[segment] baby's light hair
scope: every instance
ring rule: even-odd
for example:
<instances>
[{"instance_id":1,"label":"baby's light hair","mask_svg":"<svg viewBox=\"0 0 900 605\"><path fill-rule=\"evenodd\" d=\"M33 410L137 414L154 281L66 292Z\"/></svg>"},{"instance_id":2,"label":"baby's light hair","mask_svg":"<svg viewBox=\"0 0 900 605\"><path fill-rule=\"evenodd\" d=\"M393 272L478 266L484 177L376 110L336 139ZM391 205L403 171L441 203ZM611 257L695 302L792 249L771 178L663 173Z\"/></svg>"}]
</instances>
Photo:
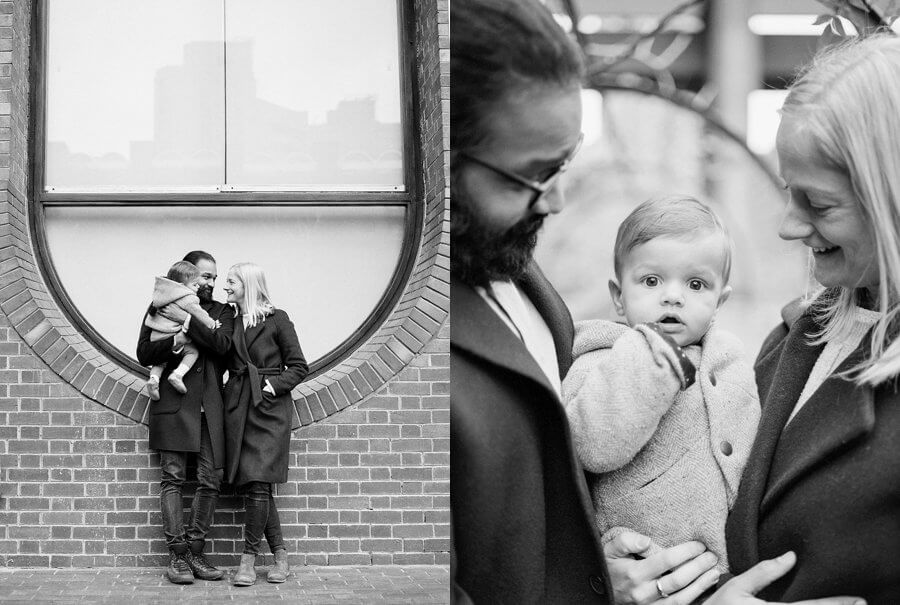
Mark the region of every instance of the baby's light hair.
<instances>
[{"instance_id":1,"label":"baby's light hair","mask_svg":"<svg viewBox=\"0 0 900 605\"><path fill-rule=\"evenodd\" d=\"M867 359L847 373L859 384L877 385L900 374L900 340L897 336L897 326L900 319L900 168L900 145L896 136L900 129L900 38L890 34L855 39L827 49L816 57L791 86L782 109L783 120L792 119L809 134L830 166L847 174L863 215L873 230L879 277L877 306L882 315L873 328L870 353ZM826 296L814 310L822 321L824 328L814 336L814 343L845 339L853 329L854 310L861 295L856 288L840 287L835 296Z\"/></svg>"},{"instance_id":2,"label":"baby's light hair","mask_svg":"<svg viewBox=\"0 0 900 605\"><path fill-rule=\"evenodd\" d=\"M193 280L197 279L201 273L197 266L190 262L186 261L178 261L171 266L167 273L166 277L171 280L186 285L188 284Z\"/></svg>"},{"instance_id":3,"label":"baby's light hair","mask_svg":"<svg viewBox=\"0 0 900 605\"><path fill-rule=\"evenodd\" d=\"M242 262L232 266L230 270L235 273L244 286L244 300L240 302L241 311L249 316L249 326L254 326L267 315L273 312L274 307L270 300L267 284L263 270L257 264L250 262Z\"/></svg>"},{"instance_id":4,"label":"baby's light hair","mask_svg":"<svg viewBox=\"0 0 900 605\"><path fill-rule=\"evenodd\" d=\"M725 265L723 269L723 284L727 284L730 276L733 243L724 224L710 208L693 197L681 195L671 195L645 201L632 211L621 224L618 230L614 250L614 267L616 278L621 280L621 272L625 257L637 246L657 238L664 237L683 239L693 238L703 233L721 233L725 244Z\"/></svg>"}]
</instances>

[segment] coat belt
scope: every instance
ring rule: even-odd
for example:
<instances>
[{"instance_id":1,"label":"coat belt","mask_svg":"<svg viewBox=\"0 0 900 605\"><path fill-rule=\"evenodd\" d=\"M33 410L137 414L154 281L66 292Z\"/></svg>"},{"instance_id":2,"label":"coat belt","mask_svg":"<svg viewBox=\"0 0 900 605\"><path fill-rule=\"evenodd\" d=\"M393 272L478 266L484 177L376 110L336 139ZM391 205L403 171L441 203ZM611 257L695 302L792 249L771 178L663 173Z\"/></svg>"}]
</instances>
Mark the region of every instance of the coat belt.
<instances>
[{"instance_id":1,"label":"coat belt","mask_svg":"<svg viewBox=\"0 0 900 605\"><path fill-rule=\"evenodd\" d=\"M269 376L281 374L283 368L259 368L252 364L248 364L240 368L234 369L229 369L229 376L240 376L249 375L252 398L252 402L255 408L263 401L260 376Z\"/></svg>"}]
</instances>

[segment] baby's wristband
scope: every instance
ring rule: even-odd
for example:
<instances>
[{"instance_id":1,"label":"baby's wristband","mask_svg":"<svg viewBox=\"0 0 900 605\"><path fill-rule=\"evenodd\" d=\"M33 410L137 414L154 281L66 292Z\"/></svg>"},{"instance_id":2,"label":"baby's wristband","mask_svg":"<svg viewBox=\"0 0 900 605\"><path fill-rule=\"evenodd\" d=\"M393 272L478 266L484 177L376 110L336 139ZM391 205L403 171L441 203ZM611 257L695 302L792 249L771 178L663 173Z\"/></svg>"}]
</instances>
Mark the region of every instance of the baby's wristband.
<instances>
[{"instance_id":1,"label":"baby's wristband","mask_svg":"<svg viewBox=\"0 0 900 605\"><path fill-rule=\"evenodd\" d=\"M696 377L696 368L685 354L681 346L678 345L673 338L664 332L657 322L642 324L659 336L671 347L680 366L681 372L684 377L681 389L685 390L694 384Z\"/></svg>"}]
</instances>

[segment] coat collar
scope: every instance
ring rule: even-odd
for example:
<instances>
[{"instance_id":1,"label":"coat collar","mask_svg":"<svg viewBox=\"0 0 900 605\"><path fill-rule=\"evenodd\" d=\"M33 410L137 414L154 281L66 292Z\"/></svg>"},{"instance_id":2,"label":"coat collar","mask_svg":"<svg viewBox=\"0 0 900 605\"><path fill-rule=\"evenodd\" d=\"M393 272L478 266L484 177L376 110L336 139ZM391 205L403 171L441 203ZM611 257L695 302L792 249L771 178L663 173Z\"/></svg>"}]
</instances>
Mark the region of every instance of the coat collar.
<instances>
[{"instance_id":1,"label":"coat collar","mask_svg":"<svg viewBox=\"0 0 900 605\"><path fill-rule=\"evenodd\" d=\"M532 302L546 323L553 337L558 362L560 370L560 378L564 378L572 364L572 354L574 339L574 328L572 318L568 308L558 293L552 286L536 263L531 262L525 273L517 282L518 286Z\"/></svg>"},{"instance_id":2,"label":"coat collar","mask_svg":"<svg viewBox=\"0 0 900 605\"><path fill-rule=\"evenodd\" d=\"M747 553L749 566L759 561L758 536L759 519L801 477L851 441L870 430L874 424L874 403L872 388L858 386L848 380L832 376L821 385L786 427L788 419L824 346L808 344L809 336L820 328L808 310L795 321L785 339L784 346L775 349L757 363L756 370L763 408L757 436L747 462L739 489L741 493L728 519L729 531L738 543L737 552ZM864 358L869 343L867 338L838 368L838 373L850 368Z\"/></svg>"},{"instance_id":3,"label":"coat collar","mask_svg":"<svg viewBox=\"0 0 900 605\"><path fill-rule=\"evenodd\" d=\"M465 350L492 364L500 366L537 381L555 395L555 390L524 344L496 314L472 287L458 280L451 280L451 315L453 322L451 339L453 347ZM525 277L516 283L529 298L547 324L553 337L562 375L564 366L566 371L571 363L572 327L571 319L565 306L553 290L536 265L532 262Z\"/></svg>"},{"instance_id":4,"label":"coat collar","mask_svg":"<svg viewBox=\"0 0 900 605\"><path fill-rule=\"evenodd\" d=\"M265 316L254 326L243 327L243 318L239 311L236 311L236 315L235 319L236 323L235 330L240 329L244 337L248 350L252 345L253 343L263 330L267 320L272 316L272 313Z\"/></svg>"}]
</instances>

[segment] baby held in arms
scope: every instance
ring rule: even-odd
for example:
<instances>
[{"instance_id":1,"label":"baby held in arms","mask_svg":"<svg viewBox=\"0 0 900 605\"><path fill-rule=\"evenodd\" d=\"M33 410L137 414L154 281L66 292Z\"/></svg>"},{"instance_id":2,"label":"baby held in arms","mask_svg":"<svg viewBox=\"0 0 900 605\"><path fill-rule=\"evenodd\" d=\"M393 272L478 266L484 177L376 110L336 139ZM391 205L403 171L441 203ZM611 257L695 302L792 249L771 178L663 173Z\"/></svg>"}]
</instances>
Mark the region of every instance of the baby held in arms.
<instances>
[{"instance_id":1,"label":"baby held in arms","mask_svg":"<svg viewBox=\"0 0 900 605\"><path fill-rule=\"evenodd\" d=\"M563 384L563 396L578 456L588 472L597 523L605 543L623 531L632 530L652 538L656 550L692 540L702 541L718 558L718 569L726 572L725 520L736 496L740 478L754 439L760 412L753 372L736 337L713 325L718 310L730 295L731 240L721 221L708 207L693 198L673 196L644 202L619 227L614 253L615 279L608 282L614 306L628 325L593 319L576 324L574 363Z\"/></svg>"}]
</instances>

